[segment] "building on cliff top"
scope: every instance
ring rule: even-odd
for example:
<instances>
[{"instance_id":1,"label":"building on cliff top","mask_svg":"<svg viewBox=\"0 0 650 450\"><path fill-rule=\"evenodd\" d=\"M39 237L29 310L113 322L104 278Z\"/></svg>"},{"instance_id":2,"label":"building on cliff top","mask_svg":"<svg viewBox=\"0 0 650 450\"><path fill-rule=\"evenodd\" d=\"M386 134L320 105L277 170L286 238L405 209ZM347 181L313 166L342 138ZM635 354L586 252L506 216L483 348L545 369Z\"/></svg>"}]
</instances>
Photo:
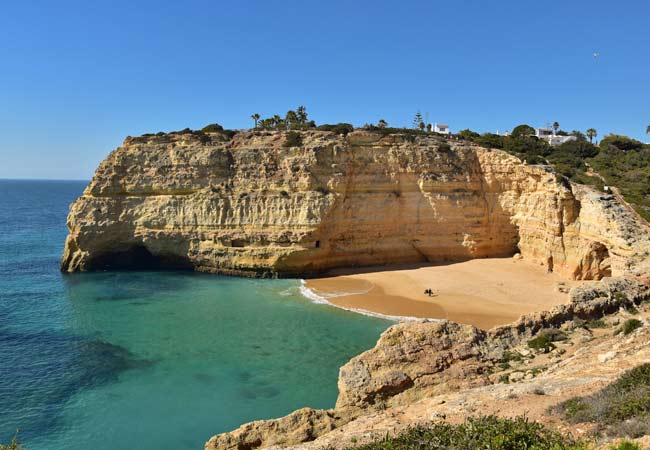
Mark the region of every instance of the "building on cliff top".
<instances>
[{"instance_id":1,"label":"building on cliff top","mask_svg":"<svg viewBox=\"0 0 650 450\"><path fill-rule=\"evenodd\" d=\"M551 128L546 127L544 128L537 128L535 131L535 136L546 141L553 146L562 144L566 142L573 141L577 139L575 136L566 136L556 135L555 131Z\"/></svg>"},{"instance_id":2,"label":"building on cliff top","mask_svg":"<svg viewBox=\"0 0 650 450\"><path fill-rule=\"evenodd\" d=\"M434 132L442 134L450 134L449 125L445 124L441 124L435 123L433 129Z\"/></svg>"}]
</instances>

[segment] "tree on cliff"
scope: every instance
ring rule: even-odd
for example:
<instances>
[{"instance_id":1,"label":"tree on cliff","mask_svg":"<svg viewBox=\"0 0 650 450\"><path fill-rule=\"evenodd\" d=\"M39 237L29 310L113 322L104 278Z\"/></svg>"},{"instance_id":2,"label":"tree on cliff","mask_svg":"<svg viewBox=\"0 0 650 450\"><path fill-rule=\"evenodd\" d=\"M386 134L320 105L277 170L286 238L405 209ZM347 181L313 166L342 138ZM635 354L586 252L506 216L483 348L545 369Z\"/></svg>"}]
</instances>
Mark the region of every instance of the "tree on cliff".
<instances>
[{"instance_id":1,"label":"tree on cliff","mask_svg":"<svg viewBox=\"0 0 650 450\"><path fill-rule=\"evenodd\" d=\"M419 128L421 123L423 123L423 118L421 112L418 110L415 115L413 121L413 127L414 129L418 129Z\"/></svg>"},{"instance_id":2,"label":"tree on cliff","mask_svg":"<svg viewBox=\"0 0 650 450\"><path fill-rule=\"evenodd\" d=\"M292 129L299 128L300 123L298 114L293 110L289 110L286 114L285 119L284 121L286 126L288 129Z\"/></svg>"},{"instance_id":3,"label":"tree on cliff","mask_svg":"<svg viewBox=\"0 0 650 450\"><path fill-rule=\"evenodd\" d=\"M387 127L388 125L387 121L383 120L385 119L380 119L377 124L377 127L382 129Z\"/></svg>"},{"instance_id":4,"label":"tree on cliff","mask_svg":"<svg viewBox=\"0 0 650 450\"><path fill-rule=\"evenodd\" d=\"M299 106L296 110L296 115L298 120L298 124L303 125L307 123L308 115L305 106Z\"/></svg>"},{"instance_id":5,"label":"tree on cliff","mask_svg":"<svg viewBox=\"0 0 650 450\"><path fill-rule=\"evenodd\" d=\"M557 134L557 132L560 126L559 122L555 121L552 126L555 134Z\"/></svg>"},{"instance_id":6,"label":"tree on cliff","mask_svg":"<svg viewBox=\"0 0 650 450\"><path fill-rule=\"evenodd\" d=\"M530 136L535 134L535 129L529 125L525 124L521 124L514 128L511 134L512 136L513 137Z\"/></svg>"},{"instance_id":7,"label":"tree on cliff","mask_svg":"<svg viewBox=\"0 0 650 450\"><path fill-rule=\"evenodd\" d=\"M586 130L586 134L590 141L590 143L592 143L594 138L597 136L597 130L593 128L589 128L591 129Z\"/></svg>"},{"instance_id":8,"label":"tree on cliff","mask_svg":"<svg viewBox=\"0 0 650 450\"><path fill-rule=\"evenodd\" d=\"M257 128L259 119L261 118L260 114L256 113L255 113L251 115L251 117L254 121L254 128Z\"/></svg>"}]
</instances>

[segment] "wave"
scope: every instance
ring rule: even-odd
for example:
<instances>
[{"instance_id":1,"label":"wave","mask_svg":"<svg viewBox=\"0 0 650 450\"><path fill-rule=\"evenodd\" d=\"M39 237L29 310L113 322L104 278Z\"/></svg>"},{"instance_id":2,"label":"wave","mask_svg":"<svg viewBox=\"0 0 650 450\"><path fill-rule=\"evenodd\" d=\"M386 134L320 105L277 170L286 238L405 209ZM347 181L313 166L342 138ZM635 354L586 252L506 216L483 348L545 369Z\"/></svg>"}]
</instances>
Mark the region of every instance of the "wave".
<instances>
[{"instance_id":1,"label":"wave","mask_svg":"<svg viewBox=\"0 0 650 450\"><path fill-rule=\"evenodd\" d=\"M366 310L365 309L344 307L330 302L329 299L338 297L368 293L372 288L362 291L348 292L326 293L318 292L306 286L306 281L303 279L299 288L300 293L305 297L309 299L314 303L321 304L325 304L340 309L372 317L399 322L414 321L435 321L438 319L428 319L409 316L400 316L388 315Z\"/></svg>"}]
</instances>

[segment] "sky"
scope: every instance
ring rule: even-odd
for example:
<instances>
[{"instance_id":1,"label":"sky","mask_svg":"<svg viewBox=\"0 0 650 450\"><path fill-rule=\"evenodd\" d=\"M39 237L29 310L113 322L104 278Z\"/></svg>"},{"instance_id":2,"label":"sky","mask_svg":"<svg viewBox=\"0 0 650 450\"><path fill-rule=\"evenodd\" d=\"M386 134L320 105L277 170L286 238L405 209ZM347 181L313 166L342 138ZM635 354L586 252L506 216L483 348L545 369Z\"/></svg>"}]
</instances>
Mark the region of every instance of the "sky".
<instances>
[{"instance_id":1,"label":"sky","mask_svg":"<svg viewBox=\"0 0 650 450\"><path fill-rule=\"evenodd\" d=\"M530 0L400 0L355 0L141 1L137 0L69 1L4 1L0 13L0 178L90 179L99 162L129 135L203 127L216 122L233 129L252 127L251 113L269 116L303 105L317 123L349 122L358 126L384 119L392 126L409 126L418 109L433 122L448 123L453 131L468 128L481 132L506 131L523 122L539 127L558 121L565 130L596 128L600 136L613 132L648 141L644 128L650 124L650 2L646 0L550 0L542 3Z\"/></svg>"}]
</instances>

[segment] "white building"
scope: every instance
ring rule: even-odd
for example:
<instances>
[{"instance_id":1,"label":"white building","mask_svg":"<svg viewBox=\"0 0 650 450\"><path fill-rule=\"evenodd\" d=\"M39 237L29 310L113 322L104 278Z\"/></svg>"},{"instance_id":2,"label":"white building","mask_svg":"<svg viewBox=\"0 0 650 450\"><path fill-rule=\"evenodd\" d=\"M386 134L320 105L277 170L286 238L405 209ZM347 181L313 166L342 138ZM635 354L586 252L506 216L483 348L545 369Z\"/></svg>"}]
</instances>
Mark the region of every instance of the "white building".
<instances>
[{"instance_id":1,"label":"white building","mask_svg":"<svg viewBox=\"0 0 650 450\"><path fill-rule=\"evenodd\" d=\"M450 134L449 125L445 124L440 124L436 123L435 125L434 123L433 131L437 133L444 134Z\"/></svg>"},{"instance_id":2,"label":"white building","mask_svg":"<svg viewBox=\"0 0 650 450\"><path fill-rule=\"evenodd\" d=\"M573 141L577 139L575 136L564 136L556 135L552 128L537 128L535 131L535 136L546 141L553 146L562 144L566 142Z\"/></svg>"}]
</instances>

